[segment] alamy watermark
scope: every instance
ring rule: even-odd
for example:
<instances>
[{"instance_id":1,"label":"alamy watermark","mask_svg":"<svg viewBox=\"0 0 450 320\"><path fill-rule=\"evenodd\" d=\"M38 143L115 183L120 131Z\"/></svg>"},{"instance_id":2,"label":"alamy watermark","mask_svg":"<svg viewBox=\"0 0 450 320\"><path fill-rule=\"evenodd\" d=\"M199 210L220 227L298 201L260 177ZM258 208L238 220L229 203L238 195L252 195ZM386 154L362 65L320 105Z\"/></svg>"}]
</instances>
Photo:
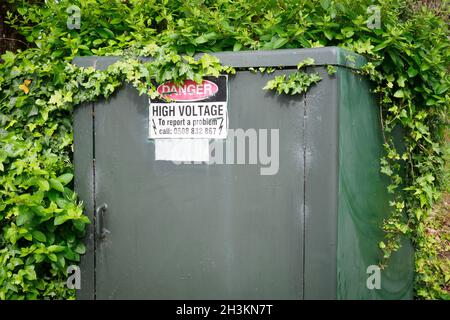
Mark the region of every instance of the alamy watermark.
<instances>
[{"instance_id":1,"label":"alamy watermark","mask_svg":"<svg viewBox=\"0 0 450 320\"><path fill-rule=\"evenodd\" d=\"M69 265L67 269L67 273L68 277L66 282L67 288L80 290L81 288L81 271L79 267L75 265Z\"/></svg>"},{"instance_id":2,"label":"alamy watermark","mask_svg":"<svg viewBox=\"0 0 450 320\"><path fill-rule=\"evenodd\" d=\"M81 26L81 10L78 6L74 5L70 5L66 10L66 12L69 15L66 22L68 29L72 30L75 29L80 30Z\"/></svg>"},{"instance_id":3,"label":"alamy watermark","mask_svg":"<svg viewBox=\"0 0 450 320\"><path fill-rule=\"evenodd\" d=\"M217 139L211 140L209 144L210 152L210 161L206 163L213 165L260 165L260 175L276 175L279 170L279 129L253 129L251 128L246 130L242 129L228 129L227 139ZM173 161L176 165L199 163L189 161L187 162Z\"/></svg>"},{"instance_id":4,"label":"alamy watermark","mask_svg":"<svg viewBox=\"0 0 450 320\"><path fill-rule=\"evenodd\" d=\"M366 287L370 290L374 290L374 289L378 290L381 289L381 268L377 265L371 265L367 267L366 273L369 274L369 275L366 281Z\"/></svg>"},{"instance_id":5,"label":"alamy watermark","mask_svg":"<svg viewBox=\"0 0 450 320\"><path fill-rule=\"evenodd\" d=\"M380 29L381 27L381 8L376 5L372 5L368 7L366 12L369 16L368 20L367 21L367 27L370 29Z\"/></svg>"},{"instance_id":6,"label":"alamy watermark","mask_svg":"<svg viewBox=\"0 0 450 320\"><path fill-rule=\"evenodd\" d=\"M66 22L68 29L72 30L77 29L75 30L80 30L81 26L81 8L75 5L71 5L65 10L68 15L67 22ZM381 29L381 7L377 5L372 5L367 8L366 12L368 16L367 25L369 29Z\"/></svg>"}]
</instances>

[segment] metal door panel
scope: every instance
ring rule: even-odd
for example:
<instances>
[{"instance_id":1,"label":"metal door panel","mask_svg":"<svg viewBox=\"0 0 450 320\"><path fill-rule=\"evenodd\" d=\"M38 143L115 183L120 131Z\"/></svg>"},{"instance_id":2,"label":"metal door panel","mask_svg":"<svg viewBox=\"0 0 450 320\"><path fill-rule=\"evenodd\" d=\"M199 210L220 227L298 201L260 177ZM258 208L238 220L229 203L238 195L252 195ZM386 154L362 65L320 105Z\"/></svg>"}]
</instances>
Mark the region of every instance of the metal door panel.
<instances>
[{"instance_id":1,"label":"metal door panel","mask_svg":"<svg viewBox=\"0 0 450 320\"><path fill-rule=\"evenodd\" d=\"M287 97L265 92L261 89L274 75L266 76L256 75L249 72L239 72L237 76L230 78L229 90L230 98L228 107L230 128L279 129L280 138L279 173L273 176L260 176L260 165L180 164L154 160L154 142L148 139L148 102L146 96L139 97L135 89L127 86L108 101L95 104L95 176L97 205L108 203L105 226L110 232L104 241L97 241L96 280L97 298L204 299L302 299L303 281L303 130L304 102L301 97Z\"/></svg>"}]
</instances>

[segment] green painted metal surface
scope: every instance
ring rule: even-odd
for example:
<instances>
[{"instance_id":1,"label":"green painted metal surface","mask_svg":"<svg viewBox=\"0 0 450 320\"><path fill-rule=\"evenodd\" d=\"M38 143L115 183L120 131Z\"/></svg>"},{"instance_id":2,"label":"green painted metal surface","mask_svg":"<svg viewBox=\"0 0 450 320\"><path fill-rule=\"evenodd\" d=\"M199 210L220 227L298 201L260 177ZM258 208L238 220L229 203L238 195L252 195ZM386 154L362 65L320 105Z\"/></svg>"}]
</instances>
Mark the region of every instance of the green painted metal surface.
<instances>
[{"instance_id":1,"label":"green painted metal surface","mask_svg":"<svg viewBox=\"0 0 450 320\"><path fill-rule=\"evenodd\" d=\"M281 66L286 68L270 75L261 75L242 70L229 79L229 106L230 128L253 129L279 129L279 172L272 176L260 176L261 165L214 164L178 165L168 162L155 161L154 141L148 139L148 100L127 85L109 100L79 107L75 112L75 186L86 206L86 214L92 218L95 209L104 203L108 204L104 225L110 232L104 240L95 235L95 225L90 227L87 238L88 252L82 261L82 289L78 294L79 298L115 299L119 298L174 299L393 299L412 297L412 252L409 243L392 259L389 267L381 272L381 289L369 290L366 285L368 266L377 264L381 257L378 244L382 237L380 226L388 211L388 198L385 187L387 182L379 172L379 159L382 155L380 123L376 102L370 93L368 81L360 78L351 70L364 64L364 58L337 48L319 48L216 54L224 64L242 68L264 66ZM316 66L310 69L319 72L323 80L302 96L279 96L262 90L266 82L278 74L290 74L298 62L309 57L315 58ZM113 57L76 58L75 64L103 69L118 59ZM337 66L338 72L331 77L325 70L328 63ZM225 143L231 144L230 136Z\"/></svg>"},{"instance_id":2,"label":"green painted metal surface","mask_svg":"<svg viewBox=\"0 0 450 320\"><path fill-rule=\"evenodd\" d=\"M175 164L169 161L155 161L154 141L148 139L148 105L146 97L139 97L134 89L129 87L110 101L96 105L95 113L96 193L96 204L108 203L106 226L111 233L97 245L97 298L204 299L297 299L301 298L302 274L302 251L303 231L301 227L302 193L302 164L293 154L302 146L302 129L295 124L303 117L301 97L286 98L269 95L260 90L267 78L255 77L249 72L243 72L230 82L230 92L236 92L244 87L251 92L260 91L252 97L254 103L242 106L242 95L233 94L229 102L230 128L276 128L282 123L290 123L279 135L285 142L281 152L280 172L275 176L260 176L257 165L241 165ZM276 116L277 110L273 105L285 104L285 113ZM231 137L225 143L232 144Z\"/></svg>"},{"instance_id":3,"label":"green painted metal surface","mask_svg":"<svg viewBox=\"0 0 450 320\"><path fill-rule=\"evenodd\" d=\"M389 179L380 173L379 159L383 156L383 138L381 130L380 113L368 82L347 69L339 69L337 76L339 80L340 93L339 140L339 204L337 262L338 283L337 297L341 299L412 299L413 271L413 253L411 245L408 241L404 241L402 249L394 255L388 263L388 267L381 271L380 289L369 290L365 284L368 277L367 268L372 265L377 265L382 259L381 251L376 249L379 242L383 240L383 234L381 227L383 220L390 212L389 202L390 198L386 191Z\"/></svg>"}]
</instances>

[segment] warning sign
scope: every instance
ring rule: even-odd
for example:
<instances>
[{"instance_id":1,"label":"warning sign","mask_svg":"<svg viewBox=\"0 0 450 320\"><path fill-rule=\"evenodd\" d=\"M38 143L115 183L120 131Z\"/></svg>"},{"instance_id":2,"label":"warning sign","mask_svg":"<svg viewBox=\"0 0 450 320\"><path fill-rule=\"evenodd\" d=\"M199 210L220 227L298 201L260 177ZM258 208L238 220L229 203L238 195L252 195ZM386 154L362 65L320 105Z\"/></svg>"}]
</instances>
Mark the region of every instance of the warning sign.
<instances>
[{"instance_id":1,"label":"warning sign","mask_svg":"<svg viewBox=\"0 0 450 320\"><path fill-rule=\"evenodd\" d=\"M227 103L227 83L228 79L226 75L222 75L218 77L205 77L201 83L197 83L192 80L186 80L182 85L176 85L170 82L159 85L157 89L161 97L150 101L149 112L149 137L153 139L197 138L208 139L225 139L227 135L228 124Z\"/></svg>"}]
</instances>

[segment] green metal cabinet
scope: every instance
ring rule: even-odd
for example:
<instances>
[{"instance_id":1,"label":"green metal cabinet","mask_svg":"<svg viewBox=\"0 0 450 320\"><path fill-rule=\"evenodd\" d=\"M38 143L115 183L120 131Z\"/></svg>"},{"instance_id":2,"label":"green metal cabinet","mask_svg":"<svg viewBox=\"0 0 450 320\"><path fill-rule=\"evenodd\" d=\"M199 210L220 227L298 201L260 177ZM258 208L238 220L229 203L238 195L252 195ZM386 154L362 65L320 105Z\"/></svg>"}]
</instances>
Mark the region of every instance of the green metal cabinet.
<instances>
[{"instance_id":1,"label":"green metal cabinet","mask_svg":"<svg viewBox=\"0 0 450 320\"><path fill-rule=\"evenodd\" d=\"M370 275L366 268L379 263L381 256L378 245L383 236L380 226L389 212L389 197L386 191L387 180L380 173L379 159L382 155L382 138L378 107L367 80L353 72L365 63L362 57L335 47L326 48L215 53L223 64L238 68L236 75L229 77L229 128L279 129L279 169L276 175L260 176L260 165L180 164L155 160L155 142L148 138L148 99L127 84L108 100L79 106L74 113L75 141L75 187L85 205L85 213L92 219L86 238L88 250L81 263L82 287L77 296L83 299L334 299L412 299L413 267L413 251L407 240L402 249L391 259L389 267L381 271L381 289L368 289L366 282ZM296 64L310 56L316 63L308 71L318 71L323 80L305 94L293 96L279 95L262 89L273 76L295 72ZM113 57L87 57L75 59L74 64L102 69L118 60ZM105 204L104 225L109 232L103 240L95 233L94 211ZM252 73L248 67L281 67L272 74ZM335 65L337 73L328 76L326 65Z\"/></svg>"}]
</instances>

